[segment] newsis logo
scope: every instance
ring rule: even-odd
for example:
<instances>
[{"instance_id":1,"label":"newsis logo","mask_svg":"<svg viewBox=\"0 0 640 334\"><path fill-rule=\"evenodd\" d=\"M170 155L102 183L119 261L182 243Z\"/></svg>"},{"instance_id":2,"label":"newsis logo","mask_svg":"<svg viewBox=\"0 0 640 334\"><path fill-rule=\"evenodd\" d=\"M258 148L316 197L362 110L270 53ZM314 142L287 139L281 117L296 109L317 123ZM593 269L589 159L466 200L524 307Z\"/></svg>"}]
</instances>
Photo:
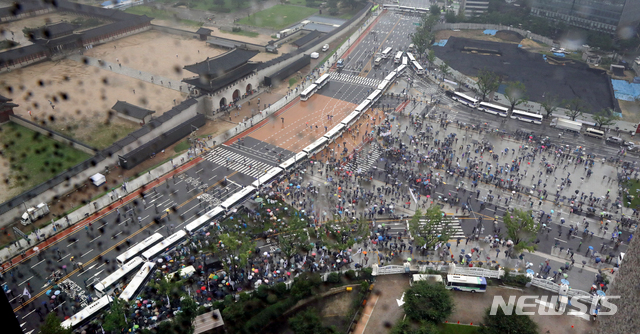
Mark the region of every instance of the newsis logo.
<instances>
[{"instance_id":1,"label":"newsis logo","mask_svg":"<svg viewBox=\"0 0 640 334\"><path fill-rule=\"evenodd\" d=\"M597 311L597 316L612 315L616 313L618 308L615 304L611 303L611 299L619 299L621 296L609 296L601 298L595 298L591 296L579 296L567 297L566 301L570 301L568 305L574 307L571 309L565 309L561 296L554 296L510 296L507 304L502 296L494 296L490 311L490 315L496 315L499 308L507 315L513 314L515 308L515 314L520 315L535 315L536 313L533 309L537 308L537 315L562 315L566 313L568 315L580 316L585 314L592 315Z\"/></svg>"}]
</instances>

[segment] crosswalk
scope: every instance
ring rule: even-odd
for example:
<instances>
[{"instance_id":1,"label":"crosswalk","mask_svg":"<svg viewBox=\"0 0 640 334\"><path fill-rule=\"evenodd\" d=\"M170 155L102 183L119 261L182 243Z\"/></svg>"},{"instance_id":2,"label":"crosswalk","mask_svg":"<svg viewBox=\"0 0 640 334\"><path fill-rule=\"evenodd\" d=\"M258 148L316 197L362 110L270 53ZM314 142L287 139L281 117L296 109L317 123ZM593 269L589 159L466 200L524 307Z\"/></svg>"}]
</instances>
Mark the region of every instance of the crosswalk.
<instances>
[{"instance_id":1,"label":"crosswalk","mask_svg":"<svg viewBox=\"0 0 640 334\"><path fill-rule=\"evenodd\" d=\"M459 220L455 218L451 219L448 225L449 225L449 229L451 232L449 236L449 240L461 238L462 239L466 238L466 236L462 228ZM439 225L434 228L434 231L437 233L441 232L443 227L442 225ZM421 224L426 224L428 220L421 220Z\"/></svg>"},{"instance_id":2,"label":"crosswalk","mask_svg":"<svg viewBox=\"0 0 640 334\"><path fill-rule=\"evenodd\" d=\"M370 87L376 87L383 81L379 79L363 77L350 75L345 73L332 72L330 75L331 80L340 81Z\"/></svg>"},{"instance_id":3,"label":"crosswalk","mask_svg":"<svg viewBox=\"0 0 640 334\"><path fill-rule=\"evenodd\" d=\"M265 174L265 170L270 170L273 166L250 158L231 151L223 145L217 147L206 155L205 159L221 166L227 166L228 163L229 168L254 178L258 178Z\"/></svg>"},{"instance_id":4,"label":"crosswalk","mask_svg":"<svg viewBox=\"0 0 640 334\"><path fill-rule=\"evenodd\" d=\"M381 149L374 149L367 154L359 154L355 162L351 162L347 163L346 168L351 171L356 172L365 173L371 170L371 168L375 165L379 158L381 154Z\"/></svg>"}]
</instances>

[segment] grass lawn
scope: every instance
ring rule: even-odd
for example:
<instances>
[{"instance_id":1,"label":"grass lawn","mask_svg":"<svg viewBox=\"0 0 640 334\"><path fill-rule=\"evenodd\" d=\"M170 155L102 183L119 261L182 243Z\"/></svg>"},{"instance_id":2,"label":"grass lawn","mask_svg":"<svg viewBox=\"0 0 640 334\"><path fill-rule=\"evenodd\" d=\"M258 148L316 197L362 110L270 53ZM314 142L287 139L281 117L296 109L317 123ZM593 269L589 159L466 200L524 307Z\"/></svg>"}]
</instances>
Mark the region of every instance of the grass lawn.
<instances>
[{"instance_id":1,"label":"grass lawn","mask_svg":"<svg viewBox=\"0 0 640 334\"><path fill-rule=\"evenodd\" d=\"M290 78L288 82L289 83L289 87L291 87L297 83L297 79L295 78Z\"/></svg>"},{"instance_id":2,"label":"grass lawn","mask_svg":"<svg viewBox=\"0 0 640 334\"><path fill-rule=\"evenodd\" d=\"M243 30L234 32L235 31L226 31L226 30L223 32L233 34L240 35L253 38L259 36L259 33L250 31Z\"/></svg>"},{"instance_id":3,"label":"grass lawn","mask_svg":"<svg viewBox=\"0 0 640 334\"><path fill-rule=\"evenodd\" d=\"M97 149L103 149L108 147L118 140L123 138L133 131L138 129L140 126L132 123L124 122L120 122L116 125L106 125L103 123L98 123L91 125L93 130L89 133L84 135L75 133L77 129L80 132L86 132L81 128L81 125L70 126L63 130L55 130L65 135L81 141Z\"/></svg>"},{"instance_id":4,"label":"grass lawn","mask_svg":"<svg viewBox=\"0 0 640 334\"><path fill-rule=\"evenodd\" d=\"M625 206L632 208L636 208L640 206L640 181L638 180L631 180L625 183L625 184L629 189L629 195L633 196L633 200L631 200L631 204L630 205L626 204L630 201L627 198L623 201Z\"/></svg>"},{"instance_id":5,"label":"grass lawn","mask_svg":"<svg viewBox=\"0 0 640 334\"><path fill-rule=\"evenodd\" d=\"M3 147L3 153L5 158L10 161L10 166L13 184L22 188L27 189L44 182L56 175L77 164L88 159L90 155L58 142L41 134L14 123L8 123L0 126L0 143Z\"/></svg>"},{"instance_id":6,"label":"grass lawn","mask_svg":"<svg viewBox=\"0 0 640 334\"><path fill-rule=\"evenodd\" d=\"M440 334L475 334L479 333L479 327L473 326L453 324L442 324L439 326L437 326L441 328Z\"/></svg>"},{"instance_id":7,"label":"grass lawn","mask_svg":"<svg viewBox=\"0 0 640 334\"><path fill-rule=\"evenodd\" d=\"M319 10L312 8L288 5L277 5L267 9L256 13L249 17L245 17L236 23L252 26L267 28L271 28L277 30L283 29L309 16L318 12Z\"/></svg>"},{"instance_id":8,"label":"grass lawn","mask_svg":"<svg viewBox=\"0 0 640 334\"><path fill-rule=\"evenodd\" d=\"M182 19L177 19L173 13L148 6L136 6L125 9L125 12L133 14L142 15L147 15L147 16L163 20L174 20L182 24L188 25L196 27L201 27L203 23L195 21Z\"/></svg>"}]
</instances>

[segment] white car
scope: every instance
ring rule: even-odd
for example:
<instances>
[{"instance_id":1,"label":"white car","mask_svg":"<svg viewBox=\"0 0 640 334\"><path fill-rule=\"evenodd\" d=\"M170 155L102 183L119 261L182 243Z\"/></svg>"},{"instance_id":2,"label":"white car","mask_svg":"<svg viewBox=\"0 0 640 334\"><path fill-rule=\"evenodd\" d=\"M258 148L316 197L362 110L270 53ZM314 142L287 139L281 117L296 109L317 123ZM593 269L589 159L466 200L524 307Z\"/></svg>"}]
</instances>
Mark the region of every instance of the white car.
<instances>
[{"instance_id":1,"label":"white car","mask_svg":"<svg viewBox=\"0 0 640 334\"><path fill-rule=\"evenodd\" d=\"M310 54L311 59L317 59L319 58L319 54L318 52L314 52Z\"/></svg>"},{"instance_id":2,"label":"white car","mask_svg":"<svg viewBox=\"0 0 640 334\"><path fill-rule=\"evenodd\" d=\"M328 51L329 47L329 44L325 44L322 48L323 53L324 52Z\"/></svg>"}]
</instances>

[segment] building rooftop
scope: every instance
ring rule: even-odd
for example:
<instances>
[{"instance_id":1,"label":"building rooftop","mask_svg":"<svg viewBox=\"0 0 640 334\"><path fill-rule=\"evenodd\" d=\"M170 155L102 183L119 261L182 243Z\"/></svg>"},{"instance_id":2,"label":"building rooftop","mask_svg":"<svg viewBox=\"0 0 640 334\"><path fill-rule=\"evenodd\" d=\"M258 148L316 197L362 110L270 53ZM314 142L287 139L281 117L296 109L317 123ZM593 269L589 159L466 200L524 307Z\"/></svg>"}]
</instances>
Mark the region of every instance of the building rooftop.
<instances>
[{"instance_id":1,"label":"building rooftop","mask_svg":"<svg viewBox=\"0 0 640 334\"><path fill-rule=\"evenodd\" d=\"M121 114L132 117L137 119L142 120L147 116L155 113L155 111L150 110L139 107L131 104L124 101L117 101L117 103L111 108Z\"/></svg>"},{"instance_id":2,"label":"building rooftop","mask_svg":"<svg viewBox=\"0 0 640 334\"><path fill-rule=\"evenodd\" d=\"M191 65L184 66L185 70L195 73L201 76L209 76L210 79L221 76L228 72L245 63L258 54L260 51L254 51L238 49L233 50L215 58L208 58L205 61Z\"/></svg>"}]
</instances>

